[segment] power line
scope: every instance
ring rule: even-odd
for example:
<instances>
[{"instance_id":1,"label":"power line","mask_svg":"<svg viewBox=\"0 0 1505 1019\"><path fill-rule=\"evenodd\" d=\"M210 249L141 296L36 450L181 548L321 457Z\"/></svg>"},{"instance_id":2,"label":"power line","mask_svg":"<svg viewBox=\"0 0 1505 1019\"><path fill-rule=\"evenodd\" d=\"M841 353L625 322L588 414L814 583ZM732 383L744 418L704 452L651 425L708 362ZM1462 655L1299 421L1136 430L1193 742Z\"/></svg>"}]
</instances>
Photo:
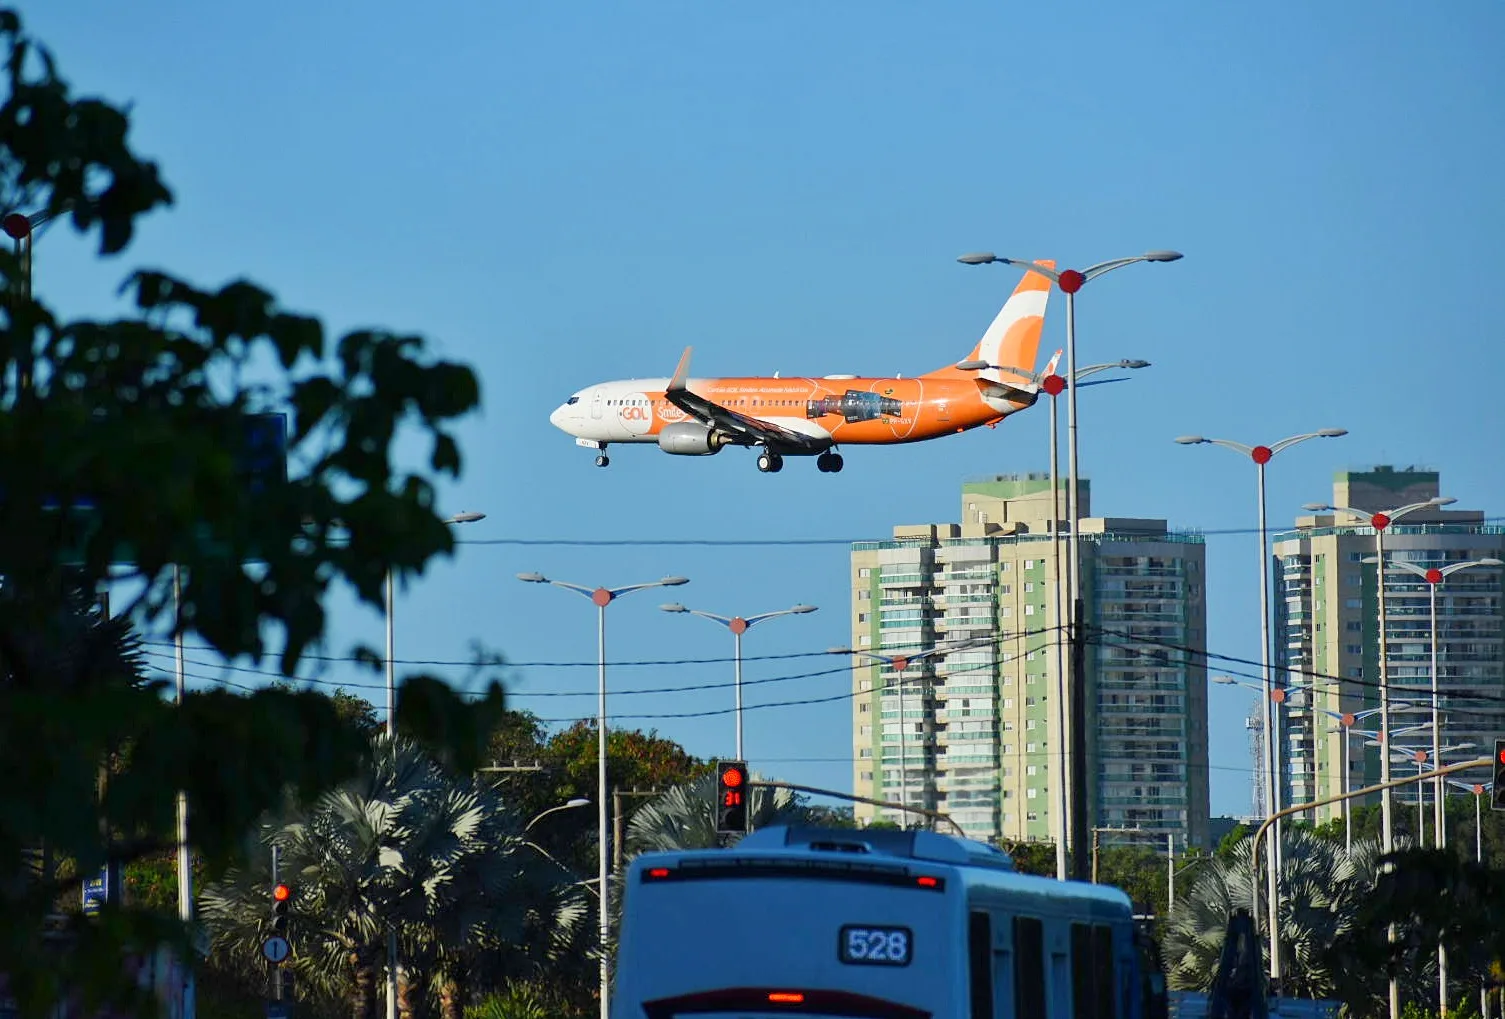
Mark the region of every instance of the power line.
<instances>
[{"instance_id":1,"label":"power line","mask_svg":"<svg viewBox=\"0 0 1505 1019\"><path fill-rule=\"evenodd\" d=\"M536 539L516 538L474 539L455 539L455 545L516 546L529 547L780 547L829 546L892 540L866 536L861 537L797 538L772 539L730 538L703 539L697 538L662 538L577 539L565 538ZM1258 535L1259 527L1201 528L1168 528L1172 533L1197 534L1205 536ZM1456 523L1414 524L1404 526L1467 526L1505 522L1505 517L1484 517L1479 520ZM1368 523L1332 524L1333 529L1364 529ZM1296 532L1310 529L1293 526L1287 529L1267 528L1272 533Z\"/></svg>"}]
</instances>

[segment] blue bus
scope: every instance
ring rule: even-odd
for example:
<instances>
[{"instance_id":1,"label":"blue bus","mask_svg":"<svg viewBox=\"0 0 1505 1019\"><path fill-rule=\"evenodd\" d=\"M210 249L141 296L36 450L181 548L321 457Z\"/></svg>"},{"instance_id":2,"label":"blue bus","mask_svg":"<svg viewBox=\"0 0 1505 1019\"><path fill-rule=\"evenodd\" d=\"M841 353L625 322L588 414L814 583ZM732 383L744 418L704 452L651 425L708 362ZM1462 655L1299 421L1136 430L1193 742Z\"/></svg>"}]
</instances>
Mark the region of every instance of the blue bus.
<instances>
[{"instance_id":1,"label":"blue bus","mask_svg":"<svg viewBox=\"0 0 1505 1019\"><path fill-rule=\"evenodd\" d=\"M615 1019L763 1019L775 1016L819 1016L849 1019L1157 1019L1164 1016L1164 981L1135 922L1130 898L1113 887L1019 874L1006 853L979 842L924 831L846 830L777 826L754 832L731 849L649 853L636 858L627 870L611 1017Z\"/></svg>"}]
</instances>

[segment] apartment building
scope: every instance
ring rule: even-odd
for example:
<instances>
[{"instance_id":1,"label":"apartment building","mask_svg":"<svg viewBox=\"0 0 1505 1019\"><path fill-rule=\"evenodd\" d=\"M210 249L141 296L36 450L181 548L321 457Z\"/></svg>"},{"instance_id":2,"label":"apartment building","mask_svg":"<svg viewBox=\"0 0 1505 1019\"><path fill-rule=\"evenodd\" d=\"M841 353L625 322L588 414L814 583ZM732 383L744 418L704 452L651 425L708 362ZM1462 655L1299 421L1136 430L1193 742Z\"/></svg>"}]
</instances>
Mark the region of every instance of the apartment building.
<instances>
[{"instance_id":1,"label":"apartment building","mask_svg":"<svg viewBox=\"0 0 1505 1019\"><path fill-rule=\"evenodd\" d=\"M1344 512L1297 516L1293 529L1273 536L1274 661L1284 669L1275 678L1294 688L1287 699L1277 744L1283 803L1309 802L1380 781L1379 747L1366 745L1380 729L1378 683L1385 682L1399 708L1391 714L1392 754L1415 748L1431 751L1432 638L1429 583L1395 563L1404 562L1424 569L1488 558L1505 558L1505 528L1485 523L1484 512L1446 507L1409 512L1384 529L1384 628L1387 651L1386 676L1380 674L1379 568L1364 561L1376 556L1376 529ZM1505 723L1505 618L1500 569L1480 566L1451 573L1437 588L1440 743L1461 750L1443 755L1444 763L1491 750ZM1443 495L1438 471L1380 466L1367 471L1337 471L1331 504L1371 514L1425 502ZM1418 793L1414 786L1396 790L1395 799L1415 804ZM1416 763L1392 762L1392 778L1413 772ZM1319 808L1318 820L1342 817L1341 805Z\"/></svg>"},{"instance_id":2,"label":"apartment building","mask_svg":"<svg viewBox=\"0 0 1505 1019\"><path fill-rule=\"evenodd\" d=\"M961 522L894 527L892 539L854 543L851 559L853 645L856 656L853 708L854 788L861 795L945 811L975 839L1052 840L1060 838L1065 819L1054 805L1070 760L1058 713L1070 660L1056 601L1060 557L1066 554L1065 534L1057 544L1048 475L999 475L963 485ZM1132 836L1159 846L1173 833L1181 844L1204 844L1208 823L1206 675L1202 657L1185 651L1205 645L1205 548L1200 535L1169 531L1165 520L1090 517L1090 484L1080 481L1082 587L1089 632L1085 690L1090 825L1138 830ZM898 810L858 806L858 819L902 821ZM975 646L937 653L964 641Z\"/></svg>"}]
</instances>

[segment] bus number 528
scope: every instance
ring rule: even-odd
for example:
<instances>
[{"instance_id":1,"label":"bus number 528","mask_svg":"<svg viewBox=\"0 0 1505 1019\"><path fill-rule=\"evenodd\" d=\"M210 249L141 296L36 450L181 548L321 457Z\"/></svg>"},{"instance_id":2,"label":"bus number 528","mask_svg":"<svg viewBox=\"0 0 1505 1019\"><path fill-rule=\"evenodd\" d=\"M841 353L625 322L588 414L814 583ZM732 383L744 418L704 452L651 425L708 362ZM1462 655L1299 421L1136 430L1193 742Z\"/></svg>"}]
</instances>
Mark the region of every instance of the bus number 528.
<instances>
[{"instance_id":1,"label":"bus number 528","mask_svg":"<svg viewBox=\"0 0 1505 1019\"><path fill-rule=\"evenodd\" d=\"M905 966L911 961L912 935L909 928L847 925L841 928L839 938L839 955L842 962L848 964L885 965Z\"/></svg>"}]
</instances>

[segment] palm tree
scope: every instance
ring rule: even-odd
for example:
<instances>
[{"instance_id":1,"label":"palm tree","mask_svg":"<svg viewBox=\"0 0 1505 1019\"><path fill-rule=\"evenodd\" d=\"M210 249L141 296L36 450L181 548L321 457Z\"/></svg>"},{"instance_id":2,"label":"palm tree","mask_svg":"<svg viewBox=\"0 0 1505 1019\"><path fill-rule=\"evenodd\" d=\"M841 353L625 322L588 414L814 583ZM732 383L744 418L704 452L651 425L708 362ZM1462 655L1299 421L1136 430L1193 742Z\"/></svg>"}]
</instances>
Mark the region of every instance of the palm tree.
<instances>
[{"instance_id":1,"label":"palm tree","mask_svg":"<svg viewBox=\"0 0 1505 1019\"><path fill-rule=\"evenodd\" d=\"M1366 976L1339 950L1358 921L1361 905L1373 889L1380 849L1374 840L1355 840L1351 854L1341 845L1300 828L1287 831L1283 844L1279 918L1283 993L1293 997L1320 998L1366 996L1379 992L1378 975ZM1250 874L1251 839L1246 838L1203 865L1173 905L1164 934L1163 952L1170 983L1181 989L1208 990L1219 961L1225 933L1235 910L1251 908L1251 876L1258 882L1263 896L1263 876ZM1265 915L1264 908L1255 912L1261 920Z\"/></svg>"},{"instance_id":2,"label":"palm tree","mask_svg":"<svg viewBox=\"0 0 1505 1019\"><path fill-rule=\"evenodd\" d=\"M281 876L294 890L290 931L299 983L322 995L346 1001L353 1019L373 1019L378 998L378 976L389 925L397 927L402 964L398 1006L405 1016L413 1012L412 992L432 991L442 1003L446 1019L458 1017L469 983L485 961L520 953L516 945L530 930L564 922L566 897L553 897L561 879L527 854L516 819L496 791L468 779L454 779L412 745L377 736L367 772L302 809L291 808L264 828L251 866L204 890L203 909L218 951L252 960L262 933L258 924L269 908L270 848L278 850Z\"/></svg>"}]
</instances>

